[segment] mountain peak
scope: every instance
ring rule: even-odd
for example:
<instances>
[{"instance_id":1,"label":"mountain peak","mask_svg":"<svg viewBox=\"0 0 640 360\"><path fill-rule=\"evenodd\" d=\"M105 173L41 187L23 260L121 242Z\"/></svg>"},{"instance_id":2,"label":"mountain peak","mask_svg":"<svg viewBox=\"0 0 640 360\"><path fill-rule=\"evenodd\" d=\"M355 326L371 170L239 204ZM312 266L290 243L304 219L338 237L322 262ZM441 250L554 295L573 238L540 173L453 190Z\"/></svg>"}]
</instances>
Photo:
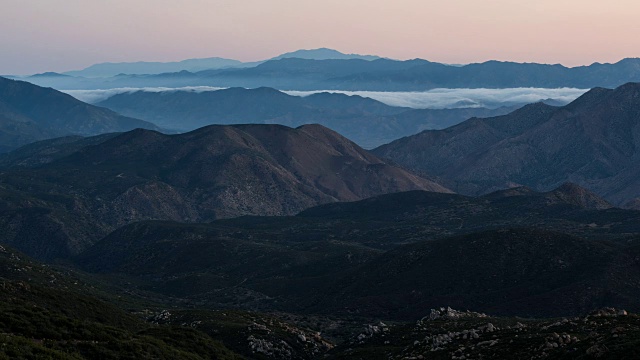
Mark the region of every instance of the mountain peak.
<instances>
[{"instance_id":1,"label":"mountain peak","mask_svg":"<svg viewBox=\"0 0 640 360\"><path fill-rule=\"evenodd\" d=\"M53 77L64 78L72 77L71 76L54 72L45 72L43 73L35 74L29 77L30 78Z\"/></svg>"},{"instance_id":2,"label":"mountain peak","mask_svg":"<svg viewBox=\"0 0 640 360\"><path fill-rule=\"evenodd\" d=\"M585 209L600 210L612 208L612 205L594 193L572 182L565 182L559 187L547 194L566 203L578 206Z\"/></svg>"},{"instance_id":3,"label":"mountain peak","mask_svg":"<svg viewBox=\"0 0 640 360\"><path fill-rule=\"evenodd\" d=\"M620 86L613 91L613 95L616 99L621 100L634 101L638 101L638 98L640 98L640 83L636 82L630 82Z\"/></svg>"},{"instance_id":4,"label":"mountain peak","mask_svg":"<svg viewBox=\"0 0 640 360\"><path fill-rule=\"evenodd\" d=\"M315 49L303 49L291 52L286 53L275 57L270 60L276 60L288 58L295 58L315 60L347 59L351 59L372 60L380 59L380 57L372 55L346 54L336 50L327 48L319 48Z\"/></svg>"},{"instance_id":5,"label":"mountain peak","mask_svg":"<svg viewBox=\"0 0 640 360\"><path fill-rule=\"evenodd\" d=\"M95 146L87 147L75 154L48 165L52 168L65 164L83 168L102 169L110 174L107 178L115 178L123 172L126 178L136 178L154 182L154 188L135 189L131 191L153 192L148 198L177 194L188 197L192 188L208 192L210 199L205 202L199 197L187 201L198 204L194 212L201 214L202 219L223 218L244 215L292 215L310 206L337 201L351 201L391 192L421 189L446 192L448 190L437 184L377 158L344 137L321 125L306 125L295 129L282 125L240 124L236 125L211 125L184 134L170 135L139 129L124 133Z\"/></svg>"}]
</instances>

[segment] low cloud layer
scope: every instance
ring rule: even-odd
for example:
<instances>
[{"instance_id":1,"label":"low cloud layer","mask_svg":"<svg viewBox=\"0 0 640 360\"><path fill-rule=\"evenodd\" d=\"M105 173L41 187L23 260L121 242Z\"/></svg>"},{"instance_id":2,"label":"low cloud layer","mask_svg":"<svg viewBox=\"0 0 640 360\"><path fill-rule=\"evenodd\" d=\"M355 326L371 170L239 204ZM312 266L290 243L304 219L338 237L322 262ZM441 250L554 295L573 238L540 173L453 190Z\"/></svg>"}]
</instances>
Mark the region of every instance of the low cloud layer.
<instances>
[{"instance_id":1,"label":"low cloud layer","mask_svg":"<svg viewBox=\"0 0 640 360\"><path fill-rule=\"evenodd\" d=\"M351 95L358 95L374 99L389 105L422 109L427 108L434 109L472 107L485 107L489 108L538 102L542 100L552 99L561 104L569 103L587 91L587 89L563 88L554 89L538 88L509 88L507 89L436 89L424 92L384 92L362 91L327 91L330 92ZM69 90L63 91L81 100L90 103L96 103L118 94L139 91L157 92L178 91L184 91L199 92L220 90L221 88L202 86L197 87L171 88L121 88L102 90ZM306 96L324 91L283 91L294 96Z\"/></svg>"},{"instance_id":2,"label":"low cloud layer","mask_svg":"<svg viewBox=\"0 0 640 360\"><path fill-rule=\"evenodd\" d=\"M553 99L560 103L566 104L585 93L588 89L562 88L557 89L537 88L484 89L436 89L424 92L381 92L359 91L352 92L346 91L330 91L352 95L358 95L374 99L389 105L423 109L427 108L432 109L472 107L482 107L493 108L505 106L538 102L542 100ZM303 96L318 92L287 91L292 95Z\"/></svg>"}]
</instances>

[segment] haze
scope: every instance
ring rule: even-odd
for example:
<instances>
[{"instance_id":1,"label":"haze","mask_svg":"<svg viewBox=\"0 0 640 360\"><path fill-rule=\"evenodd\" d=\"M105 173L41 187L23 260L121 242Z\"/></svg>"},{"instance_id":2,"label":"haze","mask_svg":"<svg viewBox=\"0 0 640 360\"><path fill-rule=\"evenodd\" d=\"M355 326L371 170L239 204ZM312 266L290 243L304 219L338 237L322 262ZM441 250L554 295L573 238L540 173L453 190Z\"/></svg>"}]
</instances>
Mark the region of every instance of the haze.
<instances>
[{"instance_id":1,"label":"haze","mask_svg":"<svg viewBox=\"0 0 640 360\"><path fill-rule=\"evenodd\" d=\"M329 47L348 53L374 54L399 59L419 58L448 63L469 63L492 59L525 62L560 63L570 66L600 62L614 62L626 57L640 57L640 23L637 19L640 3L630 0L599 1L593 0L549 0L527 1L501 0L321 0L173 0L2 0L3 20L0 24L0 74L24 74L48 71L62 71L83 68L97 62L140 61L173 61L189 58L218 56L248 61L265 59L285 52L303 48Z\"/></svg>"}]
</instances>

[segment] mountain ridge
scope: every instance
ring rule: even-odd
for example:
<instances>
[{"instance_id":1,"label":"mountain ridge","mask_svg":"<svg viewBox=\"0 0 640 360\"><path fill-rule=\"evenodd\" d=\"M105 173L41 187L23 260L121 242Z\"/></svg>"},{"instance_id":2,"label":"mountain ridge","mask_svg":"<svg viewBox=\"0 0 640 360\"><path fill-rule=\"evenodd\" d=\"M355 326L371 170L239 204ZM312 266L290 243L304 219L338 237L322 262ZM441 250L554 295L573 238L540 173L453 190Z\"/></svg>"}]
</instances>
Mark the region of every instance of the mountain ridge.
<instances>
[{"instance_id":1,"label":"mountain ridge","mask_svg":"<svg viewBox=\"0 0 640 360\"><path fill-rule=\"evenodd\" d=\"M155 125L145 121L122 116L108 109L86 104L68 95L49 88L44 88L22 81L0 78L0 149L6 151L31 142L68 135L96 135L102 133L124 131L140 127L152 129L158 129Z\"/></svg>"},{"instance_id":2,"label":"mountain ridge","mask_svg":"<svg viewBox=\"0 0 640 360\"><path fill-rule=\"evenodd\" d=\"M557 88L565 87L583 89L598 87L616 87L629 82L640 81L640 58L629 58L613 63L571 67L560 65L490 61L459 66L452 66L421 59L403 60L392 60L384 58L365 60L359 58L318 60L294 58L283 58L248 64L244 67L186 70L179 67L163 73L142 75L138 74L115 76L123 72L114 72L110 78L86 78L82 77L62 78L54 76L27 79L37 84L70 90L133 87L174 87L197 86L237 87L254 88L263 86L286 90L402 91L425 91L437 88L487 88L491 89L520 87Z\"/></svg>"},{"instance_id":3,"label":"mountain ridge","mask_svg":"<svg viewBox=\"0 0 640 360\"><path fill-rule=\"evenodd\" d=\"M505 107L496 109L478 108L448 109L413 109L389 106L372 99L355 95L322 92L302 97L290 95L274 89L261 87L255 89L233 88L202 92L177 91L160 93L140 91L115 95L96 104L111 109L121 114L150 121L162 127L186 131L213 124L262 123L280 124L295 127L305 124L319 123L336 131L366 148L372 148L403 136L414 134L426 128L441 128L464 120L471 116L487 116L505 114L517 107Z\"/></svg>"},{"instance_id":4,"label":"mountain ridge","mask_svg":"<svg viewBox=\"0 0 640 360\"><path fill-rule=\"evenodd\" d=\"M244 215L292 215L308 207L327 202L356 200L384 193L416 189L451 192L438 184L379 159L337 133L319 125L306 125L295 129L280 125L248 125L229 126L213 125L184 134L168 135L151 130L138 129L120 134L34 145L15 157L18 166L4 168L0 174L0 191L5 194L0 206L8 211L0 214L0 226L10 227L1 240L39 258L69 257L116 228L135 221L156 219L188 222L207 221Z\"/></svg>"},{"instance_id":5,"label":"mountain ridge","mask_svg":"<svg viewBox=\"0 0 640 360\"><path fill-rule=\"evenodd\" d=\"M640 185L636 180L639 156L636 149L640 144L638 115L640 83L628 83L613 90L600 88L595 88L564 107L555 108L540 104L531 105L504 116L485 119L472 119L443 131L428 131L387 144L372 151L376 154L418 171L422 170L440 178L456 191L467 194L479 194L516 184L529 186L539 190L550 189L568 181L577 183L597 193L615 205L621 205L640 195Z\"/></svg>"}]
</instances>

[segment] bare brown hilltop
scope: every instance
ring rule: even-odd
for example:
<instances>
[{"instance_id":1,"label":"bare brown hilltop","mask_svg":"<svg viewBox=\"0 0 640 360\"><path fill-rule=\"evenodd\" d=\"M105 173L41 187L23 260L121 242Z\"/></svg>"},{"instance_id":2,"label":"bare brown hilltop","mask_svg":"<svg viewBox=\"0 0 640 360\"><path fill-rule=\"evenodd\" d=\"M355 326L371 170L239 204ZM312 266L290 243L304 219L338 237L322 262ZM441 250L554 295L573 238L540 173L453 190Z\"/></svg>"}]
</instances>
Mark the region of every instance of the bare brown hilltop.
<instances>
[{"instance_id":1,"label":"bare brown hilltop","mask_svg":"<svg viewBox=\"0 0 640 360\"><path fill-rule=\"evenodd\" d=\"M64 228L56 231L41 229L34 234L53 233L60 236L59 242L68 242L69 252L74 252L119 226L142 220L207 221L244 215L292 215L312 206L338 201L352 201L382 194L412 190L451 192L440 185L380 159L333 131L318 125L306 125L295 129L279 125L235 125L205 127L185 134L165 135L154 131L137 129L82 148L77 151L41 166L28 168L12 167L0 174L0 189L7 194L3 207L10 210L1 222L11 223L13 230L5 235L4 241L12 244L44 241L25 235L39 224L49 224L44 228L59 228L57 218L65 216ZM47 252L44 245L37 250L43 257L58 256ZM49 239L47 243L59 251L62 247ZM73 141L53 146L74 147ZM41 145L49 154L56 153L55 149ZM29 153L38 158L40 153L29 148ZM35 163L27 158L21 158L21 163ZM47 211L34 212L36 206ZM59 154L67 154L64 150L57 149ZM16 213L28 212L16 218ZM49 211L57 208L59 213Z\"/></svg>"}]
</instances>

